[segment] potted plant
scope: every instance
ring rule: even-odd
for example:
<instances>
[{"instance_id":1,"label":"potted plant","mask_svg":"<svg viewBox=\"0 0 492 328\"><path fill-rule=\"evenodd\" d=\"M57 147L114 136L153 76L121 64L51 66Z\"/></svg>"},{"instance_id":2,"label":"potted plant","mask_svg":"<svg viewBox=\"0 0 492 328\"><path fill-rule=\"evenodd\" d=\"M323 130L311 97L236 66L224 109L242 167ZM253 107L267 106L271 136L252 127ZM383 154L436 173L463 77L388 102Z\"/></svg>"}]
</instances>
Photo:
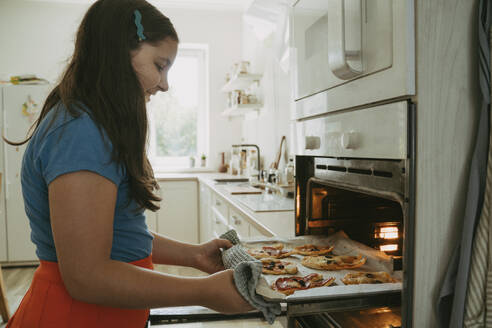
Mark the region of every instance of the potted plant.
<instances>
[{"instance_id":1,"label":"potted plant","mask_svg":"<svg viewBox=\"0 0 492 328\"><path fill-rule=\"evenodd\" d=\"M206 167L206 156L207 155L203 154L201 156L201 167Z\"/></svg>"}]
</instances>

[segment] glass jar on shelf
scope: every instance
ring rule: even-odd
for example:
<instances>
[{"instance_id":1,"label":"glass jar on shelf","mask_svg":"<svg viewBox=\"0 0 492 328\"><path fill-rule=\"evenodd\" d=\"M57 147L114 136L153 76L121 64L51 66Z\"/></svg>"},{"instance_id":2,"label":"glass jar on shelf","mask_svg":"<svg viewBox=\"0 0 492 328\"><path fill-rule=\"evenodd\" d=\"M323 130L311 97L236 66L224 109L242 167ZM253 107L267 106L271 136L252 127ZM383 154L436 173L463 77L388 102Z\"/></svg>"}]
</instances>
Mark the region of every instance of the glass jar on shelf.
<instances>
[{"instance_id":1,"label":"glass jar on shelf","mask_svg":"<svg viewBox=\"0 0 492 328\"><path fill-rule=\"evenodd\" d=\"M247 96L248 100L247 98L249 104L256 104L258 102L257 97L253 94L248 94Z\"/></svg>"},{"instance_id":2,"label":"glass jar on shelf","mask_svg":"<svg viewBox=\"0 0 492 328\"><path fill-rule=\"evenodd\" d=\"M240 104L246 104L250 103L248 101L248 95L244 94L246 93L241 93L240 98Z\"/></svg>"},{"instance_id":3,"label":"glass jar on shelf","mask_svg":"<svg viewBox=\"0 0 492 328\"><path fill-rule=\"evenodd\" d=\"M249 70L250 62L248 61L241 61L239 64L239 74L248 74Z\"/></svg>"},{"instance_id":4,"label":"glass jar on shelf","mask_svg":"<svg viewBox=\"0 0 492 328\"><path fill-rule=\"evenodd\" d=\"M242 91L240 90L235 90L233 91L232 92L231 107L234 107L240 104L241 103L241 99Z\"/></svg>"}]
</instances>

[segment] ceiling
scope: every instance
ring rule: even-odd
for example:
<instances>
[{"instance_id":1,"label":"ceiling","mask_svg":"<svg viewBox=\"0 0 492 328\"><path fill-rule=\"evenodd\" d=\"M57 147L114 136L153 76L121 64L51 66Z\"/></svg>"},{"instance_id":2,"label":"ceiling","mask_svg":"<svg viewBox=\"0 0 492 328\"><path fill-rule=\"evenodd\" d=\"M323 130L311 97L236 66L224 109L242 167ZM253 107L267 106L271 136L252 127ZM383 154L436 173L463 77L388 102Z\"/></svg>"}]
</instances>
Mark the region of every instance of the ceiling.
<instances>
[{"instance_id":1,"label":"ceiling","mask_svg":"<svg viewBox=\"0 0 492 328\"><path fill-rule=\"evenodd\" d=\"M168 8L177 8L201 10L208 10L231 11L240 11L244 12L254 0L147 0L152 4L157 7ZM92 3L96 0L29 0L27 1L44 2L75 3Z\"/></svg>"}]
</instances>

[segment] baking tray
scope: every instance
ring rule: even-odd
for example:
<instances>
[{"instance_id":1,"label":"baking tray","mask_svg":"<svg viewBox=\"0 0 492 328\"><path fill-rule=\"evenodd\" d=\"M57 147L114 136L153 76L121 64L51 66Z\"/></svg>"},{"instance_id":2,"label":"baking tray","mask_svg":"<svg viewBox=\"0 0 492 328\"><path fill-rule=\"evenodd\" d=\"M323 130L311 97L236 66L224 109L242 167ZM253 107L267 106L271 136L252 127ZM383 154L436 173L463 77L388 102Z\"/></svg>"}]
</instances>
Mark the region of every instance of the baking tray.
<instances>
[{"instance_id":1,"label":"baking tray","mask_svg":"<svg viewBox=\"0 0 492 328\"><path fill-rule=\"evenodd\" d=\"M288 296L274 290L270 286L277 279L281 277L289 277L294 275L272 275L262 274L255 291L269 301L284 302L296 302L317 301L344 298L362 297L381 294L401 292L402 288L402 271L393 271L393 259L384 253L352 240L342 231L340 231L330 236L304 236L286 239L282 238L266 238L246 239L242 243L245 248L253 248L281 242L286 250L305 244L314 244L322 246L330 245L334 247L332 253L336 255L362 255L368 259L362 267L351 270L338 270L334 271L318 270L305 267L301 264L302 255L294 255L283 260L296 263L299 271L295 276L304 276L313 273L323 274L323 278L334 277L335 281L331 286L300 290ZM345 285L341 279L349 272L366 272L368 271L386 271L399 282L393 283L373 284Z\"/></svg>"}]
</instances>

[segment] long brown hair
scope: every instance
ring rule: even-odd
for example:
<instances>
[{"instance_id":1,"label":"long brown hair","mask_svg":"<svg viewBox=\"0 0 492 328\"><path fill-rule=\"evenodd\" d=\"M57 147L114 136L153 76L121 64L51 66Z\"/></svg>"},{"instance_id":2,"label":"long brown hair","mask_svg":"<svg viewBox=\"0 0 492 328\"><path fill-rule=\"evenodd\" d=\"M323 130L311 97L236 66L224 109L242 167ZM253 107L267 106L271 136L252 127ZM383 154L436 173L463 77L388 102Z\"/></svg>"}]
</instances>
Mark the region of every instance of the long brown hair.
<instances>
[{"instance_id":1,"label":"long brown hair","mask_svg":"<svg viewBox=\"0 0 492 328\"><path fill-rule=\"evenodd\" d=\"M29 141L41 122L55 105L62 102L70 114L77 118L80 114L79 109L88 113L99 128L105 131L113 146L112 159L126 168L130 187L130 197L135 200L141 209L145 208L156 212L160 207L154 203L162 199L153 192L159 188L146 153L148 125L144 91L131 64L130 51L138 49L142 42L138 37L134 13L137 9L142 15L141 23L144 29L145 41L154 45L168 38L180 42L171 21L153 6L144 0L97 0L85 14L77 33L74 53L59 83L48 96L38 119L33 125L26 140L17 143L3 139L11 145L21 145ZM86 110L80 106L75 106L78 101L84 104L91 110Z\"/></svg>"}]
</instances>

